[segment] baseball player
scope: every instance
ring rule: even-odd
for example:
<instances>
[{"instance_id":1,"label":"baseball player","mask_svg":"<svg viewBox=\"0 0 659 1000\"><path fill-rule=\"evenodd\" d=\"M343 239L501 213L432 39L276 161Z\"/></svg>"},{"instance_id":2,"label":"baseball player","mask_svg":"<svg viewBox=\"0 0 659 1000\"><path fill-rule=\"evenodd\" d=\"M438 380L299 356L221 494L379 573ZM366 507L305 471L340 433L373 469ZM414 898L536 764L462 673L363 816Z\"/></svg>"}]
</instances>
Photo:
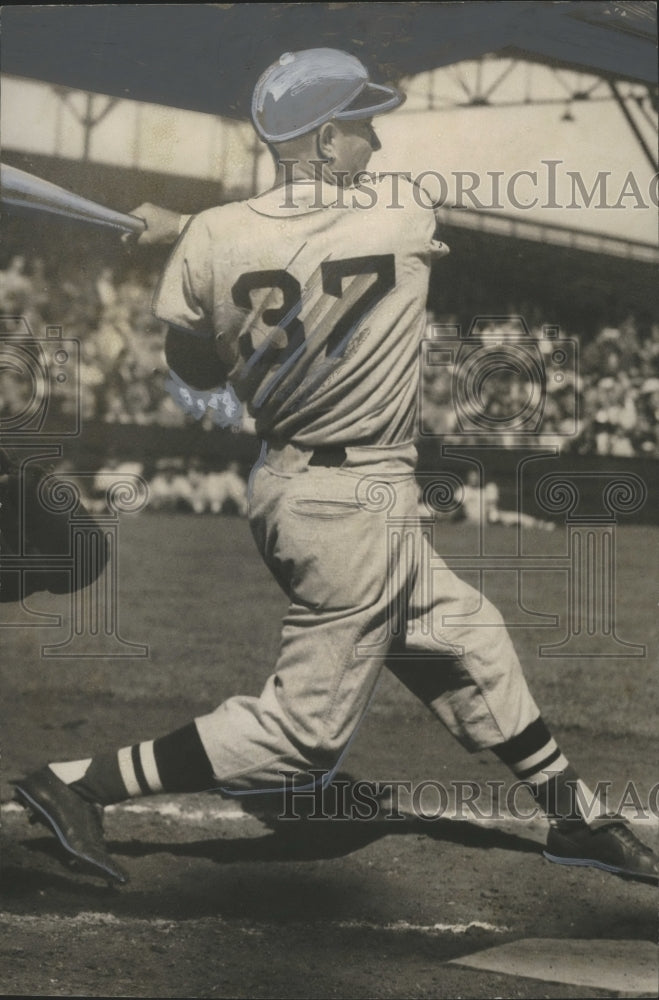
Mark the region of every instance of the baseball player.
<instances>
[{"instance_id":1,"label":"baseball player","mask_svg":"<svg viewBox=\"0 0 659 1000\"><path fill-rule=\"evenodd\" d=\"M552 522L536 518L521 511L504 510L499 507L499 489L496 483L492 481L482 486L479 472L475 470L469 470L462 488L462 503L459 512L459 516L467 521L480 524L484 520L493 524L501 524L508 527L519 526L526 528L536 528L547 531L553 531L555 526Z\"/></svg>"},{"instance_id":2,"label":"baseball player","mask_svg":"<svg viewBox=\"0 0 659 1000\"><path fill-rule=\"evenodd\" d=\"M155 510L165 510L169 511L186 510L196 511L195 502L195 495L189 478L185 473L182 461L170 460L165 460L158 463L157 470L149 484L149 504Z\"/></svg>"},{"instance_id":3,"label":"baseball player","mask_svg":"<svg viewBox=\"0 0 659 1000\"><path fill-rule=\"evenodd\" d=\"M226 469L220 472L212 472L207 475L205 486L205 500L211 513L216 514L222 513L227 505L232 508L241 516L246 516L248 512L247 487L239 471L239 463L231 462Z\"/></svg>"},{"instance_id":4,"label":"baseball player","mask_svg":"<svg viewBox=\"0 0 659 1000\"><path fill-rule=\"evenodd\" d=\"M257 197L205 211L189 220L147 204L139 212L148 224L145 242L178 238L155 295L155 315L168 323L167 352L171 368L194 388L206 390L229 382L255 421L263 446L249 483L249 519L258 550L289 599L277 662L259 697L235 696L174 732L82 760L52 763L16 783L17 798L53 830L64 848L88 870L120 883L128 878L104 845L99 807L135 796L216 789L235 796L281 789L286 778L298 788L312 787L319 770L329 782L367 709L383 666L392 670L470 751L490 748L528 787L551 821L545 857L564 864L592 866L644 880L657 881L657 859L617 816L587 821L574 790L587 791L551 735L529 691L509 635L496 608L447 568L419 528L415 475L419 342L424 333L426 296L431 263L448 252L436 234L436 220L411 183L400 177L394 203L389 178L368 181L363 172L379 143L371 120L403 102L396 89L374 84L355 57L329 48L283 54L260 78L253 94L253 124L279 164L275 186Z\"/></svg>"}]
</instances>

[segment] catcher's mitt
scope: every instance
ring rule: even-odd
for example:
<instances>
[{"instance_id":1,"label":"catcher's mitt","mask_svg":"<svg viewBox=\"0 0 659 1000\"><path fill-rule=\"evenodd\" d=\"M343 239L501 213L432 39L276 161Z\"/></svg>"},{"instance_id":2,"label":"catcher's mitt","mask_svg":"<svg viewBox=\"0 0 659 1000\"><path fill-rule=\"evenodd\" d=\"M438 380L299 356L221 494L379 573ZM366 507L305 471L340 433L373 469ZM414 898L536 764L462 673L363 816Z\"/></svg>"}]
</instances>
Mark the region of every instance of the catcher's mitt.
<instances>
[{"instance_id":1,"label":"catcher's mitt","mask_svg":"<svg viewBox=\"0 0 659 1000\"><path fill-rule=\"evenodd\" d=\"M17 601L33 593L46 590L56 594L82 589L99 576L108 561L106 544L95 544L92 551L85 551L85 547L74 555L71 550L71 515L85 518L85 525L93 527L95 523L80 500L72 511L67 503L65 510L59 511L46 502L46 493L56 489L56 482L51 483L52 489L44 492L44 480L52 474L40 466L26 463L21 467L14 463L8 454L0 448L0 602Z\"/></svg>"}]
</instances>

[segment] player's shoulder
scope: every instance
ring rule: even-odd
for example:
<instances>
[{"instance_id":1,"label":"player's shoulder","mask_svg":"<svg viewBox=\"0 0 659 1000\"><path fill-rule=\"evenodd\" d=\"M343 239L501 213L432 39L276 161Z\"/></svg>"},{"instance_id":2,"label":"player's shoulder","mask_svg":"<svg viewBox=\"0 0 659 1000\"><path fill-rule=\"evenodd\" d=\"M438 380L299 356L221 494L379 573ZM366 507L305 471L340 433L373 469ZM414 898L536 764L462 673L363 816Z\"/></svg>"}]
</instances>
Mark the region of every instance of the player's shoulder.
<instances>
[{"instance_id":1,"label":"player's shoulder","mask_svg":"<svg viewBox=\"0 0 659 1000\"><path fill-rule=\"evenodd\" d=\"M205 209L189 217L183 226L179 235L177 245L178 250L199 259L207 257L210 262L221 248L223 254L245 234L246 226L244 203L233 202Z\"/></svg>"},{"instance_id":2,"label":"player's shoulder","mask_svg":"<svg viewBox=\"0 0 659 1000\"><path fill-rule=\"evenodd\" d=\"M370 183L377 192L378 196L378 203L392 209L427 210L427 199L424 197L425 193L411 173L404 171L383 171L366 175L366 184Z\"/></svg>"},{"instance_id":3,"label":"player's shoulder","mask_svg":"<svg viewBox=\"0 0 659 1000\"><path fill-rule=\"evenodd\" d=\"M434 210L427 192L409 172L397 171L385 171L365 177L361 187L366 197L370 187L372 207L377 206L381 212L396 218L398 225L408 225L416 229L434 228Z\"/></svg>"},{"instance_id":4,"label":"player's shoulder","mask_svg":"<svg viewBox=\"0 0 659 1000\"><path fill-rule=\"evenodd\" d=\"M216 233L220 231L225 231L227 226L235 223L239 223L243 220L247 210L245 201L234 201L204 209L191 218L189 225L197 230L205 230L211 233Z\"/></svg>"},{"instance_id":5,"label":"player's shoulder","mask_svg":"<svg viewBox=\"0 0 659 1000\"><path fill-rule=\"evenodd\" d=\"M449 249L440 239L438 231L439 221L436 215L435 206L429 193L410 172L393 171L378 173L365 181L371 184L371 205L380 209L382 219L388 219L390 224L394 227L399 239L411 238L416 245L421 238L423 253L434 258L448 253Z\"/></svg>"}]
</instances>

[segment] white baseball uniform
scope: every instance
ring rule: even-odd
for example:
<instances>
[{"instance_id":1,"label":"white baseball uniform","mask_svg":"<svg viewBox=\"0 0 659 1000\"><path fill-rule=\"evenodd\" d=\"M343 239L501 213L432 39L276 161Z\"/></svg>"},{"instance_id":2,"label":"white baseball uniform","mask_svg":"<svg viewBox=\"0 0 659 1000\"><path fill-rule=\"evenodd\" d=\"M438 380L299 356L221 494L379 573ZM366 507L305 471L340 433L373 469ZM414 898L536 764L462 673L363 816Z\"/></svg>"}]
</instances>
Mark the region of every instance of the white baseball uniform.
<instances>
[{"instance_id":1,"label":"white baseball uniform","mask_svg":"<svg viewBox=\"0 0 659 1000\"><path fill-rule=\"evenodd\" d=\"M392 208L386 180L374 187L377 202L366 210L353 204L353 192L332 190L334 206L312 181L276 189L254 199L205 211L191 220L174 248L155 297L156 316L195 335L217 335L220 354L232 367L230 378L237 395L246 402L264 444L250 480L248 516L260 553L289 598L278 662L260 697L233 697L195 722L219 785L230 791L256 791L281 786L282 772L301 774L314 767L335 768L366 709L383 664L395 672L469 749L492 747L516 735L539 715L500 615L479 593L456 577L434 551L419 519L414 473L419 361L431 260L448 249L434 239L435 215L416 201L412 187L400 178L399 208ZM227 305L246 309L246 321L238 331L226 325Z\"/></svg>"}]
</instances>

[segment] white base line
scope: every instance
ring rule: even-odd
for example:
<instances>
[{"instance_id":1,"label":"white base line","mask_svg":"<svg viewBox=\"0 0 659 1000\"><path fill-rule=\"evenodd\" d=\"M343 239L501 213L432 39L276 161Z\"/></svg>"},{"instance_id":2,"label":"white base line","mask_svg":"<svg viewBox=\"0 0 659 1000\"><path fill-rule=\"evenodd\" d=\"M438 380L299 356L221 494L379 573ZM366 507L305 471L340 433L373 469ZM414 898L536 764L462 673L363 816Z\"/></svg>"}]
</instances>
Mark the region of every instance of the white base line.
<instances>
[{"instance_id":1,"label":"white base line","mask_svg":"<svg viewBox=\"0 0 659 1000\"><path fill-rule=\"evenodd\" d=\"M465 924L454 924L436 923L431 925L413 924L402 920L386 924L380 924L363 921L348 921L330 922L328 926L343 929L348 929L394 932L412 932L430 935L441 934L463 935L473 930L480 930L497 934L508 933L511 929L506 926L500 926L481 921L471 921Z\"/></svg>"},{"instance_id":2,"label":"white base line","mask_svg":"<svg viewBox=\"0 0 659 1000\"><path fill-rule=\"evenodd\" d=\"M119 917L109 913L84 911L71 916L54 914L34 915L0 913L0 925L5 924L13 928L20 927L40 929L45 925L55 923L78 928L103 926L114 927L137 925L149 930L169 932L177 926L177 922L172 920L125 917ZM510 928L476 920L465 923L451 923L417 924L402 920L382 924L357 920L321 922L318 926L324 929L371 931L381 933L415 933L433 936L446 935L463 935L473 931L481 931L493 934L510 933ZM281 928L281 923L260 921L246 925L217 916L200 918L191 922L197 924L225 925L249 933L258 933L274 926ZM294 922L285 926L297 926Z\"/></svg>"},{"instance_id":3,"label":"white base line","mask_svg":"<svg viewBox=\"0 0 659 1000\"><path fill-rule=\"evenodd\" d=\"M210 801L201 807L187 807L180 797L173 799L162 795L143 800L126 802L106 807L105 814L118 818L124 813L131 815L154 815L191 824L212 820L218 822L242 822L252 819L260 820L259 814L246 811L239 806L217 805ZM464 822L490 829L517 827L521 829L546 829L547 821L541 816L526 818L504 812L499 816L490 818L473 815L466 809L462 812L448 810L428 820L428 826L435 819ZM635 809L630 808L621 814L630 824L652 829L659 829L659 816L651 815L639 817ZM23 807L12 801L2 803L2 812L9 815L24 812ZM418 817L400 807L403 820L390 820L394 823L415 821ZM387 806L371 822L386 822ZM276 813L263 810L263 820L276 819ZM295 817L280 821L282 826L296 822ZM306 820L310 823L321 822L317 820ZM370 822L356 819L352 822ZM348 820L337 819L337 823Z\"/></svg>"},{"instance_id":4,"label":"white base line","mask_svg":"<svg viewBox=\"0 0 659 1000\"><path fill-rule=\"evenodd\" d=\"M176 802L159 797L143 802L127 802L105 807L104 814L112 816L118 816L124 813L136 815L156 815L164 818L175 819L192 824L209 820L234 822L254 819L252 815L239 808L231 808L225 809L212 806L201 808L190 808ZM13 801L1 803L1 813L11 815L25 812L24 807Z\"/></svg>"}]
</instances>

